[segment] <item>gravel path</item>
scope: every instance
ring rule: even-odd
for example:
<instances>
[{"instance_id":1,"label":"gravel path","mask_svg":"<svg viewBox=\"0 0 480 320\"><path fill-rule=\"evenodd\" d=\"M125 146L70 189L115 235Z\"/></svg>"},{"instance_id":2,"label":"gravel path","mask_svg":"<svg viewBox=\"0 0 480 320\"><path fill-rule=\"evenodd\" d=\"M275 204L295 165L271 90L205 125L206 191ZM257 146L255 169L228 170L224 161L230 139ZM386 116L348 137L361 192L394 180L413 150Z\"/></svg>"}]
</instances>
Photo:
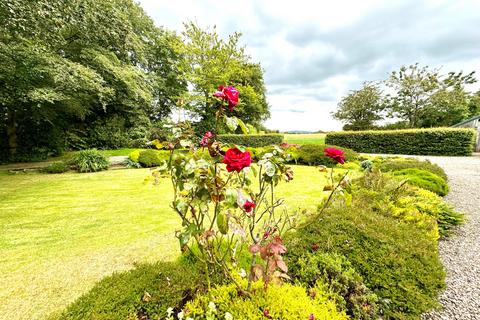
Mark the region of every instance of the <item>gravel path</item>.
<instances>
[{"instance_id":1,"label":"gravel path","mask_svg":"<svg viewBox=\"0 0 480 320\"><path fill-rule=\"evenodd\" d=\"M466 214L466 223L458 228L455 234L449 238L440 241L439 246L440 257L447 272L446 284L447 288L439 299L444 309L423 315L424 320L480 320L480 156L476 155L472 157L449 157L415 156L420 159L427 159L441 166L447 174L449 179L450 193L444 198L458 210Z\"/></svg>"}]
</instances>

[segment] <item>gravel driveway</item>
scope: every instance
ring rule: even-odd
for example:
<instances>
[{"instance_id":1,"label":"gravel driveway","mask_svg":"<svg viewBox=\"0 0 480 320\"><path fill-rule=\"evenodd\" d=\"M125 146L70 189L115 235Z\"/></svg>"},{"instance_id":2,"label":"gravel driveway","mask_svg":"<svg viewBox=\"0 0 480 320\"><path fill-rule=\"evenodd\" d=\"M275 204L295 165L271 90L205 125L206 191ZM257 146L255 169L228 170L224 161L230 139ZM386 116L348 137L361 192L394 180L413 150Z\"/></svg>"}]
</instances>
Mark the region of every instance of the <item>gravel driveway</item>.
<instances>
[{"instance_id":1,"label":"gravel driveway","mask_svg":"<svg viewBox=\"0 0 480 320\"><path fill-rule=\"evenodd\" d=\"M444 309L437 312L433 312L423 315L424 320L446 320L456 319L469 320L480 319L480 155L469 157L411 156L420 159L427 159L443 168L448 175L450 191L445 199L452 204L458 210L466 214L466 223L458 228L455 234L439 243L439 248L441 259L447 271L446 283L448 287L439 299Z\"/></svg>"}]
</instances>

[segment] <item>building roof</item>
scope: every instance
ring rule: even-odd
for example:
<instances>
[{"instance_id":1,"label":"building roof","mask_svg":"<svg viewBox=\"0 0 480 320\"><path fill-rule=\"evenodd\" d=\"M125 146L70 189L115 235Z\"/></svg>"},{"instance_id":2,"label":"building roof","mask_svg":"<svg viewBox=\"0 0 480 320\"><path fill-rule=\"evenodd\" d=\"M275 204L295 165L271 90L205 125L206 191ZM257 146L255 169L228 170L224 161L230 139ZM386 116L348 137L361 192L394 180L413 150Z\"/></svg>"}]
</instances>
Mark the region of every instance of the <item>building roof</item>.
<instances>
[{"instance_id":1,"label":"building roof","mask_svg":"<svg viewBox=\"0 0 480 320\"><path fill-rule=\"evenodd\" d=\"M475 116L452 126L453 127L459 127L467 123L475 120L480 119L480 115L476 115L478 116Z\"/></svg>"}]
</instances>

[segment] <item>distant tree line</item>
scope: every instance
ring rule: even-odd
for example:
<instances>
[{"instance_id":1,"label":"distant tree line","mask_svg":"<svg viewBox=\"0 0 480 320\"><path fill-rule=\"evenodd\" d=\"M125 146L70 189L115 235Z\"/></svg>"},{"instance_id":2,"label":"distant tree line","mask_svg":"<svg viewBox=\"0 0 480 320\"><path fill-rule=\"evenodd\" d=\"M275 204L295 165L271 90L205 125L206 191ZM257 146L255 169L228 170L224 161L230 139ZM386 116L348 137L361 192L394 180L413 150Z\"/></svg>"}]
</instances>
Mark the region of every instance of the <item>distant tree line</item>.
<instances>
[{"instance_id":1,"label":"distant tree line","mask_svg":"<svg viewBox=\"0 0 480 320\"><path fill-rule=\"evenodd\" d=\"M125 147L146 142L152 130L158 129L175 111L194 120L198 131L211 127L210 112L206 112L211 94L220 83L237 86L241 95L241 102L235 110L235 116L254 127L260 127L261 122L269 116L269 107L266 101L263 72L259 64L253 63L239 43L240 34L234 33L225 40L220 38L215 29L202 30L193 23L186 23L184 32L180 35L156 26L139 5L132 0L3 0L0 6L0 160L30 160L56 154L68 149Z\"/></svg>"},{"instance_id":2,"label":"distant tree line","mask_svg":"<svg viewBox=\"0 0 480 320\"><path fill-rule=\"evenodd\" d=\"M365 82L360 89L352 91L342 98L333 117L345 123L344 130L360 130L384 128L389 129L439 127L452 125L476 115L480 114L480 91L475 93L466 91L465 86L476 82L473 72L466 74L462 72L450 72L446 74L442 74L439 69L432 69L427 66L423 67L418 64L402 66L399 71L393 71L387 80L375 82ZM390 118L395 119L396 122L380 126L378 122Z\"/></svg>"}]
</instances>

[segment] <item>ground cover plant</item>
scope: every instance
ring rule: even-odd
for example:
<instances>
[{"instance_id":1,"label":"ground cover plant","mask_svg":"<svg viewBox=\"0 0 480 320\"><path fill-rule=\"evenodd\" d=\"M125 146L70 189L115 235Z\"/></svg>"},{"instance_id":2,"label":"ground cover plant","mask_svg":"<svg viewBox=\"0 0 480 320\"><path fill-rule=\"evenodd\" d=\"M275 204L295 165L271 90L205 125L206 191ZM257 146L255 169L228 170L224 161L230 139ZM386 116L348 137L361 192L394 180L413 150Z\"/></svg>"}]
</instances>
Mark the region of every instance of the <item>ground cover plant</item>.
<instances>
[{"instance_id":1,"label":"ground cover plant","mask_svg":"<svg viewBox=\"0 0 480 320\"><path fill-rule=\"evenodd\" d=\"M444 179L437 175L428 171L415 168L405 168L407 169L398 170L393 172L393 176L406 180L409 184L414 185L433 192L441 196L445 196L449 191L448 185Z\"/></svg>"},{"instance_id":2,"label":"ground cover plant","mask_svg":"<svg viewBox=\"0 0 480 320\"><path fill-rule=\"evenodd\" d=\"M376 161L377 163L376 168L384 172L390 172L405 169L411 168L415 168L428 171L441 177L446 181L448 178L444 170L439 166L427 160L420 160L412 158L377 158Z\"/></svg>"}]
</instances>

